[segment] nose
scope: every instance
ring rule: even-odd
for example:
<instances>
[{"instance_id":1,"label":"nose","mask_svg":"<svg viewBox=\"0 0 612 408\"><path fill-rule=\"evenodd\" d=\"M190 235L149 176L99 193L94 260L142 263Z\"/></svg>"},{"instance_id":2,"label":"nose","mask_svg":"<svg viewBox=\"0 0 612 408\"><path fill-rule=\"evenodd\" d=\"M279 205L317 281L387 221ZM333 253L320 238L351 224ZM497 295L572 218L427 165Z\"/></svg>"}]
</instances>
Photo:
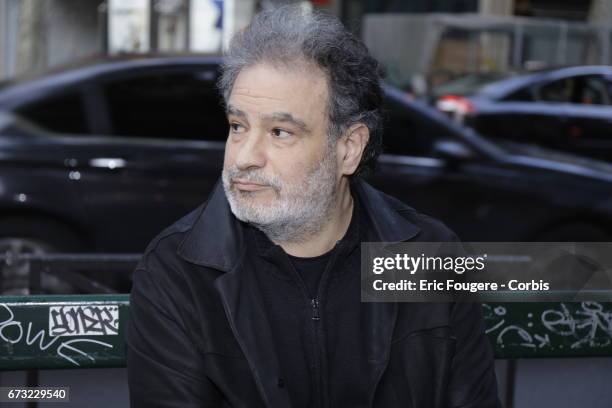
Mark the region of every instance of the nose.
<instances>
[{"instance_id":1,"label":"nose","mask_svg":"<svg viewBox=\"0 0 612 408\"><path fill-rule=\"evenodd\" d=\"M255 131L251 131L234 147L237 149L235 157L235 165L241 170L245 170L253 168L260 168L264 167L266 162L265 141L261 134Z\"/></svg>"}]
</instances>

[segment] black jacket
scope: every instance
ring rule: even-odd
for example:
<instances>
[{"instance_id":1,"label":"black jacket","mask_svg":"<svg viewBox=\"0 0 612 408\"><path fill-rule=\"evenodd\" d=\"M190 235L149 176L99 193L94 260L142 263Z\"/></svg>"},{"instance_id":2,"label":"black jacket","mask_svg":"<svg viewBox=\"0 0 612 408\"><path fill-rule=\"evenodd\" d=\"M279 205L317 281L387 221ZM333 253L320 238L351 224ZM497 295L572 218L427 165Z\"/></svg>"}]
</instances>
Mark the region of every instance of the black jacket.
<instances>
[{"instance_id":1,"label":"black jacket","mask_svg":"<svg viewBox=\"0 0 612 408\"><path fill-rule=\"evenodd\" d=\"M364 317L367 304L361 302L361 275L357 272L361 265L361 231L369 231L371 227L360 208L360 199L353 194L353 210L349 226L343 237L325 254L308 258L290 257L279 245L275 245L264 233L248 225L252 239L245 255L250 264L246 272L254 277L274 342L274 348L280 364L279 381L288 391L292 408L315 408L338 407L367 408L369 404L367 390L369 382L366 340L362 334L367 326Z\"/></svg>"},{"instance_id":2,"label":"black jacket","mask_svg":"<svg viewBox=\"0 0 612 408\"><path fill-rule=\"evenodd\" d=\"M128 377L132 407L290 407L288 391L278 382L279 364L261 299L253 288L245 253L245 225L233 217L220 182L206 203L162 232L151 242L135 272L127 334ZM368 303L363 305L369 383L367 393L373 407L431 408L444 407L497 407L497 394L492 349L485 335L481 306L475 303ZM352 184L372 227L365 236L367 241L399 242L404 241L456 241L454 234L438 221L420 214L399 201L376 190L362 180Z\"/></svg>"}]
</instances>

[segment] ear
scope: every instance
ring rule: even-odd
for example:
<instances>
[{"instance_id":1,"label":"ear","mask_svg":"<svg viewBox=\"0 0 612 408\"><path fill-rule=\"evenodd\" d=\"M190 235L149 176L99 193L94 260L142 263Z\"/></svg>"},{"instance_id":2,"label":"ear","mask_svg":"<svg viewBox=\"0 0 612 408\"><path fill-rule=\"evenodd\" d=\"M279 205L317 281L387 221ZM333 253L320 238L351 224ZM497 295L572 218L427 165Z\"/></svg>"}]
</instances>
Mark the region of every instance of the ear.
<instances>
[{"instance_id":1,"label":"ear","mask_svg":"<svg viewBox=\"0 0 612 408\"><path fill-rule=\"evenodd\" d=\"M338 140L337 147L338 168L341 175L350 175L354 173L359 165L364 151L369 139L369 128L360 122L349 127L343 136Z\"/></svg>"}]
</instances>

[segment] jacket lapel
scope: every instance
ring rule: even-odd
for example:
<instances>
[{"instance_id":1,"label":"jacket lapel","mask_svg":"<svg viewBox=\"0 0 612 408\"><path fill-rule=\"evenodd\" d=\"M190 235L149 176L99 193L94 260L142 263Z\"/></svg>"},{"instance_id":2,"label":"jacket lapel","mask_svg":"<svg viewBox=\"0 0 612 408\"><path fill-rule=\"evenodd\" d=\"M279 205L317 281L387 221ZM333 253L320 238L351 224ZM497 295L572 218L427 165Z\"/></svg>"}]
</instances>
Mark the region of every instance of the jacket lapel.
<instances>
[{"instance_id":1,"label":"jacket lapel","mask_svg":"<svg viewBox=\"0 0 612 408\"><path fill-rule=\"evenodd\" d=\"M277 355L274 349L274 343L260 296L254 291L255 285L251 274L242 262L238 262L234 269L217 279L214 284L221 296L226 314L232 330L244 353L248 362L263 400L268 407L290 407L289 395L284 388L279 388L278 383L280 368Z\"/></svg>"},{"instance_id":2,"label":"jacket lapel","mask_svg":"<svg viewBox=\"0 0 612 408\"><path fill-rule=\"evenodd\" d=\"M365 335L368 349L367 357L368 357L367 363L370 368L369 373L369 388L370 401L369 406L372 406L376 389L381 378L388 364L392 336L397 316L398 308L396 303L369 302L365 304L364 311L364 325L366 329Z\"/></svg>"},{"instance_id":3,"label":"jacket lapel","mask_svg":"<svg viewBox=\"0 0 612 408\"><path fill-rule=\"evenodd\" d=\"M255 291L255 284L243 260L245 249L245 228L232 214L224 192L222 184L218 182L203 210L177 251L179 255L190 262L226 272L214 281L214 286L220 295L228 322L248 362L262 399L268 407L290 407L288 394L285 389L278 388L277 380L280 368L268 322L261 299Z\"/></svg>"},{"instance_id":4,"label":"jacket lapel","mask_svg":"<svg viewBox=\"0 0 612 408\"><path fill-rule=\"evenodd\" d=\"M419 233L420 229L401 215L400 211L413 211L397 199L385 195L365 182L360 180L353 184L366 214L369 228L365 228L361 238L362 242L385 242L394 243L407 241L413 238ZM364 314L363 319L368 348L368 364L370 368L369 401L369 407L373 404L377 387L388 364L393 334L398 313L398 304L394 302L368 302L363 305Z\"/></svg>"}]
</instances>

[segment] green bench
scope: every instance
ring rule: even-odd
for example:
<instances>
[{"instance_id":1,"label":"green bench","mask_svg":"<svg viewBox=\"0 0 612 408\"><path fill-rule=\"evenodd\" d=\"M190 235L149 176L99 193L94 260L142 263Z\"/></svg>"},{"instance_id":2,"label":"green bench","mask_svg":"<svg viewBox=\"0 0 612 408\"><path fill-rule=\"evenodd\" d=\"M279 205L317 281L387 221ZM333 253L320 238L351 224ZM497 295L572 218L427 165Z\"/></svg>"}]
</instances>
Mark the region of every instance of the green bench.
<instances>
[{"instance_id":1,"label":"green bench","mask_svg":"<svg viewBox=\"0 0 612 408\"><path fill-rule=\"evenodd\" d=\"M66 368L101 368L125 366L125 356L124 333L129 310L129 295L37 295L33 296L8 296L0 297L0 370L20 370Z\"/></svg>"},{"instance_id":2,"label":"green bench","mask_svg":"<svg viewBox=\"0 0 612 408\"><path fill-rule=\"evenodd\" d=\"M29 296L0 297L0 370L21 370L66 368L125 367L125 354L124 335L129 309L129 295L37 295ZM548 302L544 303L484 303L483 308L488 336L494 348L496 359L506 359L552 357L612 357L612 302L588 302L576 303Z\"/></svg>"}]
</instances>

